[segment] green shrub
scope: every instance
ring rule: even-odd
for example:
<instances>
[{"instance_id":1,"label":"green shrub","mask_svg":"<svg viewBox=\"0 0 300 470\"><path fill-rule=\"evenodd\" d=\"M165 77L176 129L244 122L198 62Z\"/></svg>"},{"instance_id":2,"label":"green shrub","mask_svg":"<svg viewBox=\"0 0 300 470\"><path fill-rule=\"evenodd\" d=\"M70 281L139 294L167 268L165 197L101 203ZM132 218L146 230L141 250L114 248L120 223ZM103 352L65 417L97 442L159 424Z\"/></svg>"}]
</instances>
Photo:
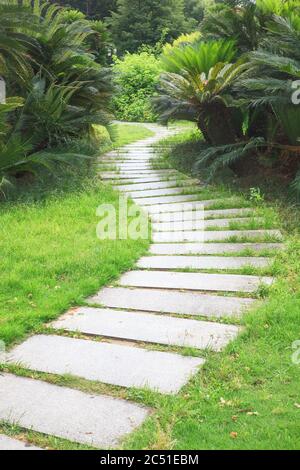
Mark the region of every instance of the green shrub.
<instances>
[{"instance_id":1,"label":"green shrub","mask_svg":"<svg viewBox=\"0 0 300 470\"><path fill-rule=\"evenodd\" d=\"M149 122L155 121L157 117L151 106L151 99L155 93L155 90L158 83L160 71L160 61L151 53L144 51L143 52L134 54L127 53L123 59L116 59L114 67L115 77L115 82L117 86L117 91L114 100L115 113L117 118L126 121Z\"/></svg>"}]
</instances>

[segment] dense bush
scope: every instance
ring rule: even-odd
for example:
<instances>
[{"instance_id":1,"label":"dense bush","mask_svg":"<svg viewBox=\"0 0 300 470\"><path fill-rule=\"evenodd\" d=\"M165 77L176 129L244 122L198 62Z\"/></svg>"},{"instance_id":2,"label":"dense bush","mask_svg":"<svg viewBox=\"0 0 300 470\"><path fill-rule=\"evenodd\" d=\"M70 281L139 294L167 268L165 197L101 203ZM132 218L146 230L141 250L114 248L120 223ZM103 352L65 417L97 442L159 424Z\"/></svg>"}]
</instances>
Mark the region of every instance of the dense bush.
<instances>
[{"instance_id":1,"label":"dense bush","mask_svg":"<svg viewBox=\"0 0 300 470\"><path fill-rule=\"evenodd\" d=\"M294 178L293 186L300 190L299 164L300 150L300 106L299 102L300 54L300 0L258 0L254 3L228 0L210 7L200 26L201 40L194 44L180 44L170 49L166 48L162 60L164 71L161 76L159 88L159 96L155 98L156 108L163 121L175 119L188 119L196 122L204 138L202 149L197 159L196 165L201 168L205 167L210 169L211 175L220 168L228 166L238 173L249 170L250 165L254 166L256 171L263 171L263 166L273 169L283 176L284 181L290 181Z\"/></svg>"},{"instance_id":2,"label":"dense bush","mask_svg":"<svg viewBox=\"0 0 300 470\"><path fill-rule=\"evenodd\" d=\"M156 115L152 109L151 100L155 92L158 82L161 69L159 60L150 52L144 51L144 52L133 54L127 53L123 59L116 59L114 67L115 81L117 87L116 94L113 101L114 103L116 117L121 120L143 122L151 122L156 120Z\"/></svg>"},{"instance_id":3,"label":"dense bush","mask_svg":"<svg viewBox=\"0 0 300 470\"><path fill-rule=\"evenodd\" d=\"M20 1L16 0L0 0L0 74L5 78L8 100L0 105L0 182L3 186L11 177L26 172L34 173L40 164L51 170L53 162L69 161L81 156L73 152L70 154L69 148L75 148L71 141L85 139L88 135L92 136L94 124L108 125L111 118L110 111L110 101L112 90L112 82L110 72L104 68L95 60L101 56L101 47L99 41L99 26L86 20L84 16L73 11L69 12L55 5L42 1L31 2L27 0Z\"/></svg>"}]
</instances>

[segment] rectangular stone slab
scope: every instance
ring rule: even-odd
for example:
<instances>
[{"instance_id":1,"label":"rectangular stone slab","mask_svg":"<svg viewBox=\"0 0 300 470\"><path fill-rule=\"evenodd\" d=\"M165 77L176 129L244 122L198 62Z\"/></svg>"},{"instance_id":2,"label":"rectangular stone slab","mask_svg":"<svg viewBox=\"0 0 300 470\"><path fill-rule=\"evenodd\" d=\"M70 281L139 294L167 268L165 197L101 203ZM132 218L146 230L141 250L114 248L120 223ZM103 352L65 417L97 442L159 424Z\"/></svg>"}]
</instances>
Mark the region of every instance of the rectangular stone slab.
<instances>
[{"instance_id":1,"label":"rectangular stone slab","mask_svg":"<svg viewBox=\"0 0 300 470\"><path fill-rule=\"evenodd\" d=\"M140 258L136 266L140 268L165 270L170 269L238 269L247 266L251 266L259 268L267 267L272 260L270 258L248 257L202 256L147 256Z\"/></svg>"},{"instance_id":2,"label":"rectangular stone slab","mask_svg":"<svg viewBox=\"0 0 300 470\"><path fill-rule=\"evenodd\" d=\"M130 170L137 170L144 169L149 170L147 169L152 169L151 165L148 163L138 163L131 165L133 164L125 163L116 163L117 166L121 171L129 169Z\"/></svg>"},{"instance_id":3,"label":"rectangular stone slab","mask_svg":"<svg viewBox=\"0 0 300 470\"><path fill-rule=\"evenodd\" d=\"M196 292L184 292L171 290L138 288L108 287L103 289L96 295L90 298L89 302L93 304L99 304L107 307L118 308L123 308L137 310L143 310L162 313L172 313L186 315L195 315L220 318L220 317L241 316L244 311L253 304L254 300L245 298L226 297Z\"/></svg>"},{"instance_id":4,"label":"rectangular stone slab","mask_svg":"<svg viewBox=\"0 0 300 470\"><path fill-rule=\"evenodd\" d=\"M113 161L120 162L127 162L134 165L135 163L144 162L149 163L150 165L150 160L152 156L151 154L147 155L140 154L136 154L134 155L130 153L120 153L114 156L105 156L105 155L101 158L97 160L97 163L103 163L101 162L106 161L115 162Z\"/></svg>"},{"instance_id":5,"label":"rectangular stone slab","mask_svg":"<svg viewBox=\"0 0 300 470\"><path fill-rule=\"evenodd\" d=\"M228 227L232 222L244 224L250 223L250 219L246 217L245 218L223 219L205 220L201 220L198 216L198 220L185 220L176 222L172 220L170 222L156 223L157 222L152 223L152 230L156 232L179 231L184 231L201 230L213 227ZM265 220L262 218L256 218L256 223L260 222L262 224Z\"/></svg>"},{"instance_id":6,"label":"rectangular stone slab","mask_svg":"<svg viewBox=\"0 0 300 470\"><path fill-rule=\"evenodd\" d=\"M172 272L152 271L131 271L123 275L119 282L120 286L144 287L151 288L181 289L186 290L242 292L255 292L261 283L272 285L273 279L269 277L264 277L241 275L217 274L193 273Z\"/></svg>"},{"instance_id":7,"label":"rectangular stone slab","mask_svg":"<svg viewBox=\"0 0 300 470\"><path fill-rule=\"evenodd\" d=\"M21 362L29 369L58 374L69 374L87 379L125 387L135 387L139 388L146 387L162 393L177 393L181 388L198 369L203 363L202 359L191 357L184 357L177 354L148 350L136 347L57 336L36 335L30 338L12 351L11 362Z\"/></svg>"},{"instance_id":8,"label":"rectangular stone slab","mask_svg":"<svg viewBox=\"0 0 300 470\"><path fill-rule=\"evenodd\" d=\"M133 198L145 198L146 203L146 199L158 196L177 195L177 194L182 195L183 191L183 190L182 186L181 188L171 188L153 189L141 191L140 190L136 191L132 190L130 192L130 196Z\"/></svg>"},{"instance_id":9,"label":"rectangular stone slab","mask_svg":"<svg viewBox=\"0 0 300 470\"><path fill-rule=\"evenodd\" d=\"M155 197L141 198L135 197L134 200L135 202L143 207L145 206L149 206L157 204L164 204L180 202L193 201L199 199L199 197L196 193L192 195L185 195L163 196Z\"/></svg>"},{"instance_id":10,"label":"rectangular stone slab","mask_svg":"<svg viewBox=\"0 0 300 470\"><path fill-rule=\"evenodd\" d=\"M166 212L158 214L152 214L151 218L153 222L162 223L172 221L174 222L179 221L197 220L198 215L193 211L185 210L184 212L179 210L176 212ZM204 219L209 219L212 217L219 217L220 219L228 217L233 216L231 220L235 220L235 217L248 217L255 214L252 209L238 209L216 210L204 210Z\"/></svg>"},{"instance_id":11,"label":"rectangular stone slab","mask_svg":"<svg viewBox=\"0 0 300 470\"><path fill-rule=\"evenodd\" d=\"M132 168L137 166L142 165L142 166L146 165L150 168L152 168L148 158L140 158L130 159L123 156L120 156L120 157L112 159L104 159L99 163L104 163L102 162L109 163L114 163L121 166L125 165Z\"/></svg>"},{"instance_id":12,"label":"rectangular stone slab","mask_svg":"<svg viewBox=\"0 0 300 470\"><path fill-rule=\"evenodd\" d=\"M152 183L168 181L171 180L169 176L164 177L164 178L159 176L153 177L146 177L140 176L135 178L129 177L131 178L125 177L120 179L120 181L119 181L115 179L110 179L112 186L113 184L116 188L117 187L121 184L123 185L127 185L143 183Z\"/></svg>"},{"instance_id":13,"label":"rectangular stone slab","mask_svg":"<svg viewBox=\"0 0 300 470\"><path fill-rule=\"evenodd\" d=\"M245 230L211 231L202 231L198 231L156 232L152 233L152 238L153 242L158 243L165 243L188 242L206 242L222 240L227 240L233 237L237 237L258 238L263 239L268 236L274 236L280 239L281 233L277 230Z\"/></svg>"},{"instance_id":14,"label":"rectangular stone slab","mask_svg":"<svg viewBox=\"0 0 300 470\"><path fill-rule=\"evenodd\" d=\"M129 172L131 171L114 172L110 171L106 172L100 172L99 175L102 179L139 179L143 178L156 177L159 181L165 179L163 178L168 178L173 177L173 173L165 173L161 174L151 170L148 171L143 171Z\"/></svg>"},{"instance_id":15,"label":"rectangular stone slab","mask_svg":"<svg viewBox=\"0 0 300 470\"><path fill-rule=\"evenodd\" d=\"M226 346L228 342L235 338L239 332L239 328L232 325L225 325L217 323L178 318L162 315L158 315L142 312L129 312L122 310L115 310L81 307L74 312L68 313L52 324L54 328L80 332L86 334L154 343L184 347L189 347L219 351Z\"/></svg>"},{"instance_id":16,"label":"rectangular stone slab","mask_svg":"<svg viewBox=\"0 0 300 470\"><path fill-rule=\"evenodd\" d=\"M152 216L152 214L161 214L169 212L189 211L193 211L203 209L212 205L219 201L216 200L207 200L203 201L198 201L182 202L163 204L156 204L150 205L146 207L147 212Z\"/></svg>"},{"instance_id":17,"label":"rectangular stone slab","mask_svg":"<svg viewBox=\"0 0 300 470\"><path fill-rule=\"evenodd\" d=\"M122 169L124 170L120 170L120 173L128 174L129 175L133 174L146 175L173 175L174 177L174 170L164 169L160 170L150 169L140 169L142 170L136 169Z\"/></svg>"},{"instance_id":18,"label":"rectangular stone slab","mask_svg":"<svg viewBox=\"0 0 300 470\"><path fill-rule=\"evenodd\" d=\"M273 250L282 249L283 245L279 243L183 243L179 244L173 243L157 243L150 246L150 253L158 255L182 255L213 254L236 253L241 252L246 249L249 250L253 250L257 252L264 250Z\"/></svg>"},{"instance_id":19,"label":"rectangular stone slab","mask_svg":"<svg viewBox=\"0 0 300 470\"><path fill-rule=\"evenodd\" d=\"M115 446L127 434L131 432L144 421L148 414L148 410L143 407L130 403L130 402L101 395L96 395L50 384L42 381L19 377L3 373L0 377L0 419L11 424L17 424L28 429L96 447L102 448ZM55 351L48 352L55 356Z\"/></svg>"},{"instance_id":20,"label":"rectangular stone slab","mask_svg":"<svg viewBox=\"0 0 300 470\"><path fill-rule=\"evenodd\" d=\"M156 189L171 188L175 187L177 186L177 182L178 181L174 180L172 181L152 182L146 183L148 182L140 183L136 183L129 186L127 185L120 185L116 186L116 189L126 192L131 191L143 191Z\"/></svg>"},{"instance_id":21,"label":"rectangular stone slab","mask_svg":"<svg viewBox=\"0 0 300 470\"><path fill-rule=\"evenodd\" d=\"M26 450L24 451L33 450L43 450L30 444L4 435L0 435L0 451L5 450L3 451L7 451Z\"/></svg>"}]
</instances>

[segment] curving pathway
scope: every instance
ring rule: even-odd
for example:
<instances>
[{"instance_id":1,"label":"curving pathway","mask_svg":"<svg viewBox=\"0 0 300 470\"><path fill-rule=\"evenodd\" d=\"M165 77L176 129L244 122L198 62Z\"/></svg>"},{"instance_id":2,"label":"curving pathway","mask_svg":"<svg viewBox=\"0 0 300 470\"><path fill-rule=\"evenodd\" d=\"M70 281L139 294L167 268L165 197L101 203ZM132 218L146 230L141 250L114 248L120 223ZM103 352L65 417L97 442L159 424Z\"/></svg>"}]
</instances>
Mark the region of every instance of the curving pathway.
<instances>
[{"instance_id":1,"label":"curving pathway","mask_svg":"<svg viewBox=\"0 0 300 470\"><path fill-rule=\"evenodd\" d=\"M33 336L14 349L9 356L9 362L21 364L31 370L56 374L67 374L122 387L148 388L156 392L167 394L179 393L182 388L204 363L204 358L183 355L156 347L161 345L220 351L241 331L235 321L255 301L251 295L263 284L271 285L273 278L226 273L228 269L239 270L246 266L266 267L271 260L262 256L239 256L245 248L257 251L280 248L282 244L265 242L267 236L281 236L275 230L237 231L228 230L232 219L242 222L254 214L250 208L236 208L226 200L226 209L218 209L218 199L200 201L194 189L200 182L182 175L174 170L156 170L152 168L153 144L171 133L166 129L151 125L155 132L155 136L106 155L100 162L109 166L110 170L101 173L104 180L128 195L147 212L152 221L152 243L149 254L138 261L135 269L123 275L115 286L106 287L88 301L90 306L73 309L51 324L58 334ZM43 381L3 373L0 377L0 419L26 428L100 448L117 446L125 435L132 431L146 419L151 410L137 404L103 395L93 395L65 387L59 387ZM0 435L0 448L20 448L24 445ZM228 240L237 234L262 240L258 242L233 243ZM67 336L64 332L81 332L85 339ZM231 318L231 324L219 322L221 318ZM147 348L146 343L155 347Z\"/></svg>"}]
</instances>

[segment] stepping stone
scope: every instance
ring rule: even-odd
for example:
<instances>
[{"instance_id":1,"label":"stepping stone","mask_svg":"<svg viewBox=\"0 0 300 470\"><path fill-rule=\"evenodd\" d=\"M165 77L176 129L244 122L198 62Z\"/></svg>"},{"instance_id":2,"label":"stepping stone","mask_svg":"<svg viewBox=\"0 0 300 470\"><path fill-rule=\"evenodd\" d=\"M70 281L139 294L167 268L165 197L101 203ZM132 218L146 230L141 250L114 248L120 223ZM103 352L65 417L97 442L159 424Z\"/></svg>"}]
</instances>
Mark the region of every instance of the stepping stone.
<instances>
[{"instance_id":1,"label":"stepping stone","mask_svg":"<svg viewBox=\"0 0 300 470\"><path fill-rule=\"evenodd\" d=\"M145 170L152 169L151 165L148 163L137 163L133 165L128 163L117 163L117 167L122 171L127 170L133 170L131 169L138 170L142 169Z\"/></svg>"},{"instance_id":2,"label":"stepping stone","mask_svg":"<svg viewBox=\"0 0 300 470\"><path fill-rule=\"evenodd\" d=\"M241 252L244 250L252 250L256 252L264 250L273 250L282 249L283 245L279 243L183 243L179 244L173 243L160 243L150 245L150 253L157 255L182 255L213 254L236 253Z\"/></svg>"},{"instance_id":3,"label":"stepping stone","mask_svg":"<svg viewBox=\"0 0 300 470\"><path fill-rule=\"evenodd\" d=\"M129 186L127 185L120 185L116 186L116 189L126 192L131 191L142 191L156 189L160 189L176 187L179 183L175 180L171 181L153 182L146 183L148 182L140 183L136 183Z\"/></svg>"},{"instance_id":4,"label":"stepping stone","mask_svg":"<svg viewBox=\"0 0 300 470\"><path fill-rule=\"evenodd\" d=\"M238 269L247 266L259 268L267 267L271 262L270 258L246 257L236 257L234 258L230 257L202 256L149 256L141 258L137 263L138 268L167 270L168 269Z\"/></svg>"},{"instance_id":5,"label":"stepping stone","mask_svg":"<svg viewBox=\"0 0 300 470\"><path fill-rule=\"evenodd\" d=\"M185 211L180 210L177 212L166 212L158 214L152 214L151 218L153 222L162 223L172 221L179 221L197 220L197 215L195 211L183 210ZM255 214L252 209L244 208L246 209L235 209L213 210L204 210L204 219L208 219L212 217L218 217L221 219L225 218L229 216L235 216L230 220L236 220L235 217L239 216L245 218L245 217L254 216ZM203 218L201 215L201 219Z\"/></svg>"},{"instance_id":6,"label":"stepping stone","mask_svg":"<svg viewBox=\"0 0 300 470\"><path fill-rule=\"evenodd\" d=\"M141 162L150 164L151 163L150 158L151 158L151 154L147 154L145 157L143 154L139 155L139 154L132 155L131 153L127 153L127 154L120 155L120 157L118 157L124 161L122 162L125 162L129 164L134 165Z\"/></svg>"},{"instance_id":7,"label":"stepping stone","mask_svg":"<svg viewBox=\"0 0 300 470\"><path fill-rule=\"evenodd\" d=\"M60 336L38 335L30 338L12 351L10 362L22 362L28 369L57 374L69 374L87 379L125 387L149 388L162 393L177 393L181 388L198 369L203 363L203 359L191 357L184 357L177 354L143 349L138 347L85 340Z\"/></svg>"},{"instance_id":8,"label":"stepping stone","mask_svg":"<svg viewBox=\"0 0 300 470\"><path fill-rule=\"evenodd\" d=\"M132 174L147 175L170 175L174 176L174 170L165 169L161 170L149 169L140 169L142 170L136 169L122 169L124 170L120 170L120 172L128 175L129 176L134 175Z\"/></svg>"},{"instance_id":9,"label":"stepping stone","mask_svg":"<svg viewBox=\"0 0 300 470\"><path fill-rule=\"evenodd\" d=\"M217 291L240 292L255 292L261 284L271 285L274 278L266 277L240 275L218 274L192 273L171 272L153 271L131 271L123 275L119 282L120 286L142 287L153 288L178 289L201 291Z\"/></svg>"},{"instance_id":10,"label":"stepping stone","mask_svg":"<svg viewBox=\"0 0 300 470\"><path fill-rule=\"evenodd\" d=\"M206 210L205 213L205 219L216 218L222 219L228 217L232 217L233 220L235 220L235 217L240 217L244 218L246 217L255 216L255 210L252 208L240 208L236 209L226 209Z\"/></svg>"},{"instance_id":11,"label":"stepping stone","mask_svg":"<svg viewBox=\"0 0 300 470\"><path fill-rule=\"evenodd\" d=\"M170 317L141 312L127 312L123 310L114 310L82 307L75 312L66 314L57 321L52 324L54 328L94 335L138 341L203 349L207 348L215 351L219 351L225 347L227 343L236 337L239 332L239 328L235 326L216 323Z\"/></svg>"},{"instance_id":12,"label":"stepping stone","mask_svg":"<svg viewBox=\"0 0 300 470\"><path fill-rule=\"evenodd\" d=\"M43 450L30 444L19 440L10 438L10 437L4 435L0 435L0 450L10 451L21 450L26 450L24 451L31 450Z\"/></svg>"},{"instance_id":13,"label":"stepping stone","mask_svg":"<svg viewBox=\"0 0 300 470\"><path fill-rule=\"evenodd\" d=\"M130 403L130 402L101 395L88 394L75 390L50 384L43 381L20 377L8 374L0 374L0 419L11 424L17 424L28 429L66 439L71 441L101 448L116 446L125 435L131 432L144 421L149 412L146 408ZM55 351L50 352L55 355Z\"/></svg>"},{"instance_id":14,"label":"stepping stone","mask_svg":"<svg viewBox=\"0 0 300 470\"><path fill-rule=\"evenodd\" d=\"M118 162L116 161L128 162L132 163L139 162L149 162L149 155L145 156L147 157L139 156L134 156L127 153L119 153L121 154L114 156L116 157L108 157L98 160L101 164L103 161L112 162Z\"/></svg>"},{"instance_id":15,"label":"stepping stone","mask_svg":"<svg viewBox=\"0 0 300 470\"><path fill-rule=\"evenodd\" d=\"M178 221L177 222L172 220L169 222L155 223L157 222L152 223L152 227L153 231L157 232L176 231L184 231L203 230L212 227L228 227L232 222L236 223L247 224L253 220L248 217L243 218L218 219L210 220L203 220L199 219ZM262 224L265 220L262 218L256 218L255 221L256 223L260 222Z\"/></svg>"},{"instance_id":16,"label":"stepping stone","mask_svg":"<svg viewBox=\"0 0 300 470\"><path fill-rule=\"evenodd\" d=\"M102 179L120 179L124 178L131 179L149 177L156 177L158 181L163 180L163 177L168 178L174 178L174 175L171 173L167 173L161 174L151 170L135 170L135 172L127 171L124 170L120 172L109 172L111 171L104 172L100 172L99 176L100 175Z\"/></svg>"},{"instance_id":17,"label":"stepping stone","mask_svg":"<svg viewBox=\"0 0 300 470\"><path fill-rule=\"evenodd\" d=\"M172 203L190 201L198 200L199 199L199 195L195 194L191 195L183 195L165 196L155 197L143 198L135 197L134 199L135 203L141 205L142 207L147 206L155 205L156 204L160 204L164 205L167 203Z\"/></svg>"},{"instance_id":18,"label":"stepping stone","mask_svg":"<svg viewBox=\"0 0 300 470\"><path fill-rule=\"evenodd\" d=\"M152 233L152 238L153 242L159 243L182 242L206 242L231 239L229 238L233 237L240 237L255 238L264 239L267 237L271 237L282 238L280 231L276 230L229 230L227 231L198 231L156 232Z\"/></svg>"},{"instance_id":19,"label":"stepping stone","mask_svg":"<svg viewBox=\"0 0 300 470\"><path fill-rule=\"evenodd\" d=\"M205 208L215 204L219 200L201 200L203 201L185 202L181 202L165 204L155 204L147 207L146 210L150 215L155 214L161 214L169 212L175 212L196 211L204 210ZM185 220L183 215L181 220Z\"/></svg>"},{"instance_id":20,"label":"stepping stone","mask_svg":"<svg viewBox=\"0 0 300 470\"><path fill-rule=\"evenodd\" d=\"M90 303L103 305L107 307L149 311L161 313L172 313L186 315L195 315L220 318L226 316L240 316L249 307L253 304L254 300L245 298L226 297L199 293L189 292L171 291L160 289L131 288L115 287L108 287L103 289L96 295L88 300Z\"/></svg>"},{"instance_id":21,"label":"stepping stone","mask_svg":"<svg viewBox=\"0 0 300 470\"><path fill-rule=\"evenodd\" d=\"M182 196L183 190L182 186L181 188L172 188L156 189L140 191L141 190L135 191L131 191L130 194L132 198L144 198L146 199L151 198L155 196L163 196L177 194L181 194ZM145 203L147 202L146 200Z\"/></svg>"},{"instance_id":22,"label":"stepping stone","mask_svg":"<svg viewBox=\"0 0 300 470\"><path fill-rule=\"evenodd\" d=\"M114 179L112 179L111 184L117 187L121 184L124 185L128 185L144 183L155 183L160 182L158 183L164 182L168 182L170 181L170 177L166 176L165 178L157 176L158 177L148 177L138 176L140 177L130 178L122 178L120 182L119 182Z\"/></svg>"},{"instance_id":23,"label":"stepping stone","mask_svg":"<svg viewBox=\"0 0 300 470\"><path fill-rule=\"evenodd\" d=\"M149 183L149 179L153 181L162 181L165 177L166 181L171 176L169 175L158 175L156 174L144 175L140 173L133 174L123 173L115 173L105 172L107 173L102 173L98 175L104 180L106 179L113 180L124 180L122 179L131 180L143 180L147 179Z\"/></svg>"}]
</instances>

